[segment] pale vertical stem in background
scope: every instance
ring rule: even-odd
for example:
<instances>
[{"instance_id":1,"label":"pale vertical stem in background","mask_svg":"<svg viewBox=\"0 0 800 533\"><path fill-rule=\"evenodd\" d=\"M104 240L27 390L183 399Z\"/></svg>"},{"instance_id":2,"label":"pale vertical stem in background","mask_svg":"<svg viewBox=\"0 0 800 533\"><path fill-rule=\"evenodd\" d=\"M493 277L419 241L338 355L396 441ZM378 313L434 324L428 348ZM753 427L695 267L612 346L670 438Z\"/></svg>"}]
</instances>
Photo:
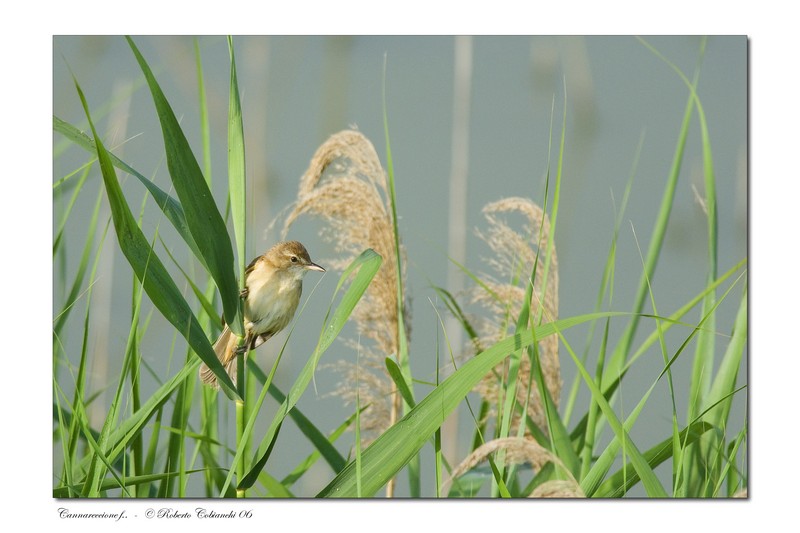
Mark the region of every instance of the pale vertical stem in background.
<instances>
[{"instance_id":1,"label":"pale vertical stem in background","mask_svg":"<svg viewBox=\"0 0 800 533\"><path fill-rule=\"evenodd\" d=\"M456 36L454 46L454 85L451 166L448 219L448 253L451 258L461 264L465 264L466 254L467 210L467 183L469 152L469 123L471 92L472 58L472 36ZM456 410L443 424L442 452L448 461L455 461L458 456L457 444L458 440L458 414ZM444 322L453 351L460 351L463 341L463 330L456 319L450 315ZM447 283L447 290L456 297L464 287L463 274L455 264L448 262Z\"/></svg>"},{"instance_id":2,"label":"pale vertical stem in background","mask_svg":"<svg viewBox=\"0 0 800 533\"><path fill-rule=\"evenodd\" d=\"M110 326L112 314L111 310L112 300L114 264L115 256L119 251L107 241L98 266L97 283L93 287L92 310L89 331L93 332L94 346L88 345L95 355L92 376L94 380L94 387L86 390L106 390L109 383L108 378L109 371L107 354L111 353L110 344ZM120 146L114 149L115 155L122 157L125 137L130 110L130 98L131 88L128 83L118 82L113 86L111 102L121 102L112 108L109 115L107 139L101 139L108 147ZM108 411L108 405L105 400L105 392L102 392L99 401L92 402L89 413L90 422L97 427L101 427ZM110 208L107 201L102 204L99 220L107 220L110 216ZM98 227L98 231L102 231L102 227Z\"/></svg>"}]
</instances>

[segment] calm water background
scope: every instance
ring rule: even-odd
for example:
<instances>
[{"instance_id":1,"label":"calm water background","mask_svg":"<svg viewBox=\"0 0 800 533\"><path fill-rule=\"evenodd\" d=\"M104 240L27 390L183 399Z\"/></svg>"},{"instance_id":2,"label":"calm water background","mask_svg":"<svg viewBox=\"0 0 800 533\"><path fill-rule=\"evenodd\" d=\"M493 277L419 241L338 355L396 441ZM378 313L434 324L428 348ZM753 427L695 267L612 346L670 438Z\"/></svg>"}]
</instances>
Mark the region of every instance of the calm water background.
<instances>
[{"instance_id":1,"label":"calm water background","mask_svg":"<svg viewBox=\"0 0 800 533\"><path fill-rule=\"evenodd\" d=\"M633 232L646 252L674 152L689 91L676 74L633 37L473 37L472 38L465 226L467 267L482 272L489 250L472 233L484 224L481 206L506 196L525 196L542 203L548 155L552 111L554 145L560 137L566 83L567 126L562 191L556 239L559 261L561 318L592 312L617 212L640 139L644 140L617 253L614 309L629 310L643 269ZM250 198L249 258L265 251L280 235L266 228L295 197L298 181L316 148L331 134L354 125L371 140L385 165L382 107L382 74L386 60L386 99L401 232L409 257L409 289L413 298L412 369L421 380L435 380L438 333L434 285L448 286L448 199L452 164L455 38L451 37L243 37L235 39L239 80L243 101ZM106 145L133 167L169 191L161 133L150 95L141 83L141 72L123 37L55 37L54 42L53 113L88 131L69 69L81 84ZM717 181L720 274L747 255L747 40L740 36L709 38L702 61L698 92L707 115ZM699 126L695 114L662 255L653 284L660 314L670 314L704 288L706 275L706 221L696 195L704 193ZM106 241L92 303L92 387L99 389L116 380L129 329L131 272L111 233ZM135 41L152 67L200 158L197 82L191 37L137 37ZM222 36L199 39L209 100L214 189L218 205L222 206L226 168L226 129L229 64L227 45ZM277 384L287 389L314 345L338 276L331 272L321 280L292 337L278 373ZM339 377L322 369L298 405L324 431L332 430L353 411L331 394ZM142 345L143 356L161 379L177 371L183 348L168 360L174 333L156 311ZM655 392L631 435L642 450L669 436L670 404L666 383ZM652 349L627 377L617 407L620 414L629 412L661 370L662 355ZM73 214L67 233L66 281L74 274L100 179L95 172L75 209L88 215L84 222ZM312 450L294 426L286 424L268 466L279 479ZM698 60L700 37L659 37L647 40L691 77ZM149 237L157 230L175 255L190 264L187 252L157 208L145 208L144 231ZM54 181L88 161L87 154L55 135ZM307 219L293 227L290 237L303 241L319 264L336 253L317 237L318 223ZM462 412L458 438L444 444L454 462L465 456L471 436L471 420ZM63 343L74 364L80 351L82 309L72 314ZM296 494L313 494L331 479L331 472L321 463L296 488ZM721 334L730 333L739 291L721 306L716 325ZM119 174L131 207L138 210L143 190L138 181ZM675 366L677 390L687 391L692 358L686 357ZM576 371L562 350L563 401ZM57 274L54 278L54 309L61 309L67 285ZM746 417L744 396L740 394L731 417L737 431ZM267 369L281 340L258 351L258 362ZM566 334L573 347L582 350L587 328L575 328ZM337 342L322 362L355 357ZM667 338L673 352L689 331L674 329ZM424 469L423 495L433 494L433 470ZM96 401L95 423L103 419L109 395ZM342 438L338 448L346 454L352 444L352 434ZM589 395L581 392L576 412L582 415ZM64 201L55 199L54 220L59 222ZM639 339L652 332L652 323L641 322ZM232 408L222 429L234 432ZM429 465L433 454L429 447L423 450L423 466ZM685 413L688 399L678 396L679 416ZM663 466L657 470L668 488L669 470ZM305 295L310 295L317 278L309 275ZM724 337L717 338L718 359L727 344ZM71 390L69 374L59 375L68 394ZM430 389L418 384L416 391L420 398ZM746 383L746 363L738 381ZM688 316L697 322L699 309Z\"/></svg>"}]
</instances>

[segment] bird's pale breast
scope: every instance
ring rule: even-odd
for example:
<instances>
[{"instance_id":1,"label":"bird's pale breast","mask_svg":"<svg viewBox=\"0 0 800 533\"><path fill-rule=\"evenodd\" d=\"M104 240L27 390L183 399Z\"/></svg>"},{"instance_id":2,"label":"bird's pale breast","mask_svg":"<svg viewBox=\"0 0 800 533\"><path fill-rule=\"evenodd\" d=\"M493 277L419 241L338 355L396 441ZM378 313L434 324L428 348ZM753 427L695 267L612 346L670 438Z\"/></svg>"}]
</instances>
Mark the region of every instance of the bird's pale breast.
<instances>
[{"instance_id":1,"label":"bird's pale breast","mask_svg":"<svg viewBox=\"0 0 800 533\"><path fill-rule=\"evenodd\" d=\"M259 262L247 278L248 294L245 307L245 316L246 322L252 322L252 333L259 334L267 332L276 333L286 327L294 315L299 301L302 289L302 280L288 272L281 274Z\"/></svg>"}]
</instances>

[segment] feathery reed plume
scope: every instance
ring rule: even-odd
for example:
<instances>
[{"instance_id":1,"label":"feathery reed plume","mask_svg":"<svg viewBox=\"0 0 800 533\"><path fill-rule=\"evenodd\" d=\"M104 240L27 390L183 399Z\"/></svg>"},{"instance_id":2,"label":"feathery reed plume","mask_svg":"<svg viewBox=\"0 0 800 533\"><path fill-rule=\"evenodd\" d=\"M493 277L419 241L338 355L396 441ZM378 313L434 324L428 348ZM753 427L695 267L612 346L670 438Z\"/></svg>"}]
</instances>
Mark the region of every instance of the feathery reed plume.
<instances>
[{"instance_id":1,"label":"feathery reed plume","mask_svg":"<svg viewBox=\"0 0 800 533\"><path fill-rule=\"evenodd\" d=\"M573 478L569 480L549 480L536 487L528 497L531 498L584 498L586 497L580 486Z\"/></svg>"},{"instance_id":2,"label":"feathery reed plume","mask_svg":"<svg viewBox=\"0 0 800 533\"><path fill-rule=\"evenodd\" d=\"M318 148L300 182L297 199L284 224L283 235L297 218L305 214L321 218L325 223L320 233L324 240L333 243L340 258L329 261L332 268L340 270L366 248L372 248L383 257L382 265L353 314L360 337L372 340L372 346L361 345L360 391L361 405L371 405L362 415L362 421L372 434L383 431L396 421L401 399L384 369L383 360L386 356L397 357L401 335L409 335L408 305L404 298L403 306L405 331L398 331L398 318L395 240L386 176L372 143L358 131L345 130L333 135ZM345 373L346 382L337 392L348 402L355 400L355 365L345 363L336 365ZM402 260L402 275L405 279L405 256ZM371 376L365 376L365 369L371 370Z\"/></svg>"},{"instance_id":3,"label":"feathery reed plume","mask_svg":"<svg viewBox=\"0 0 800 533\"><path fill-rule=\"evenodd\" d=\"M550 218L532 201L524 198L510 197L486 205L483 209L489 228L476 234L491 248L492 256L487 261L497 277L483 276L484 287L476 287L471 290L472 301L487 309L492 317L482 325L483 341L490 344L510 334L522 308L530 275L538 258L530 308L531 320L542 316L545 323L558 318L558 263L554 244L551 250L550 264L544 289L545 266L550 240ZM516 392L518 404L527 406L527 412L538 426L546 429L542 403L535 380L530 377L531 365L528 356L521 358ZM558 337L552 334L539 342L540 359L546 385L554 401L558 403L561 387L560 366L558 356ZM501 363L479 383L477 390L492 405L497 405L506 375L505 366ZM516 231L503 219L512 214L522 215L522 232ZM515 413L511 428L516 428L520 418ZM529 395L528 386L530 381L532 390Z\"/></svg>"},{"instance_id":4,"label":"feathery reed plume","mask_svg":"<svg viewBox=\"0 0 800 533\"><path fill-rule=\"evenodd\" d=\"M358 347L356 343L344 338L343 342L355 350L360 350L359 364L357 365L349 361L339 360L325 366L338 372L341 378L331 396L336 396L342 399L346 405L355 406L358 392L360 406L363 410L360 415L360 425L361 445L362 449L366 447L383 432L387 429L394 416L392 412L394 404L391 400L395 390L394 383L387 377L383 360L378 353L373 350L367 350L363 345ZM357 391L354 385L358 384Z\"/></svg>"},{"instance_id":5,"label":"feathery reed plume","mask_svg":"<svg viewBox=\"0 0 800 533\"><path fill-rule=\"evenodd\" d=\"M551 462L560 467L570 476L569 480L555 480L560 483L547 485L552 482L547 482L538 487L529 497L584 497L579 485L559 459L540 445L531 437L520 438L516 437L508 437L489 441L478 447L463 460L452 472L450 483L486 459L491 454L501 450L505 451L505 464L515 464L530 463L535 470L540 471L547 463Z\"/></svg>"}]
</instances>

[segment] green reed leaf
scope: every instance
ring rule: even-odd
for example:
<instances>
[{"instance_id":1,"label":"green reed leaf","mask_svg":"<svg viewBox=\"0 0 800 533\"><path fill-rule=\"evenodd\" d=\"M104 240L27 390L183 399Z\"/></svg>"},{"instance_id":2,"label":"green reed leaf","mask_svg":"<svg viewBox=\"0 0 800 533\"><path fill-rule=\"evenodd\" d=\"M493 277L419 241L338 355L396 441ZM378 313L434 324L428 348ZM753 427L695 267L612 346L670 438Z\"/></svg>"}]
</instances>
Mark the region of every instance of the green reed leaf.
<instances>
[{"instance_id":1,"label":"green reed leaf","mask_svg":"<svg viewBox=\"0 0 800 533\"><path fill-rule=\"evenodd\" d=\"M216 374L222 387L233 391L233 384L216 356L210 343L183 296L137 224L124 197L109 155L99 138L91 119L87 102L79 85L74 81L95 138L98 156L120 248L155 306L188 342L190 346L198 355Z\"/></svg>"},{"instance_id":2,"label":"green reed leaf","mask_svg":"<svg viewBox=\"0 0 800 533\"><path fill-rule=\"evenodd\" d=\"M226 322L234 333L243 336L241 300L238 285L233 268L233 251L225 223L217 207L197 161L173 111L146 61L130 37L126 38L145 76L151 92L161 125L167 159L168 170L185 215L188 227L198 247L202 260L219 288Z\"/></svg>"}]
</instances>

